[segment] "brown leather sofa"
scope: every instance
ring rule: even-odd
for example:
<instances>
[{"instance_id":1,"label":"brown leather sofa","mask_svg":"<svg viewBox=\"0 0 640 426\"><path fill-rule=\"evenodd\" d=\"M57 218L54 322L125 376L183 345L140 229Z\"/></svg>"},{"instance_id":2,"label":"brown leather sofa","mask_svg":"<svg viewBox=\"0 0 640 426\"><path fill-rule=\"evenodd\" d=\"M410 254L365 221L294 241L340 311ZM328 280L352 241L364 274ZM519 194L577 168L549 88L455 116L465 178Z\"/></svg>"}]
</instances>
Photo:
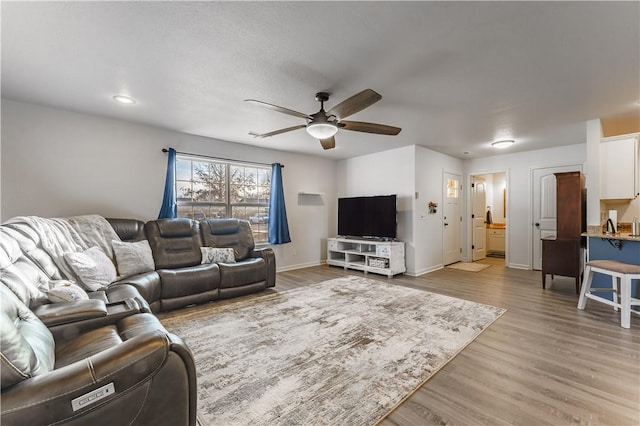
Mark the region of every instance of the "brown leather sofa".
<instances>
[{"instance_id":1,"label":"brown leather sofa","mask_svg":"<svg viewBox=\"0 0 640 426\"><path fill-rule=\"evenodd\" d=\"M89 300L53 304L34 298L33 284L56 277L55 266L28 229L0 226L0 320L2 343L2 376L1 421L2 425L77 424L195 425L197 393L195 367L192 355L180 338L168 332L152 313L255 292L275 285L275 256L272 249L256 249L248 221L234 219L210 220L199 222L188 219L164 219L147 222L130 219L107 219L122 241L132 242L147 239L152 250L156 270L132 276L116 282L102 291L88 292ZM201 264L201 246L233 248L236 262Z\"/></svg>"},{"instance_id":2,"label":"brown leather sofa","mask_svg":"<svg viewBox=\"0 0 640 426\"><path fill-rule=\"evenodd\" d=\"M200 222L186 218L153 220L146 223L143 232L141 226L142 222L128 219L107 219L123 241L134 241L146 238L152 250L156 271L130 277L117 283L134 286L149 304L152 311L157 312L253 293L275 286L276 267L274 251L270 248L256 249L250 226L248 221L239 219L210 219ZM202 264L201 250L203 246L222 248L233 248L235 255L235 263Z\"/></svg>"},{"instance_id":3,"label":"brown leather sofa","mask_svg":"<svg viewBox=\"0 0 640 426\"><path fill-rule=\"evenodd\" d=\"M54 424L77 425L93 424L178 425L195 425L197 395L195 366L191 352L180 338L168 332L150 310L135 288L121 283L105 291L91 292L90 299L50 304L38 299L34 284L47 277L45 272L21 251L16 241L4 227L0 232L0 285L1 413L0 422L4 425L35 425Z\"/></svg>"},{"instance_id":4,"label":"brown leather sofa","mask_svg":"<svg viewBox=\"0 0 640 426\"><path fill-rule=\"evenodd\" d=\"M257 249L256 250L249 222L245 220L233 219L209 219L199 223L203 246L233 248L236 261L232 263L219 263L220 275L220 298L235 297L275 286L275 256L271 248Z\"/></svg>"}]
</instances>

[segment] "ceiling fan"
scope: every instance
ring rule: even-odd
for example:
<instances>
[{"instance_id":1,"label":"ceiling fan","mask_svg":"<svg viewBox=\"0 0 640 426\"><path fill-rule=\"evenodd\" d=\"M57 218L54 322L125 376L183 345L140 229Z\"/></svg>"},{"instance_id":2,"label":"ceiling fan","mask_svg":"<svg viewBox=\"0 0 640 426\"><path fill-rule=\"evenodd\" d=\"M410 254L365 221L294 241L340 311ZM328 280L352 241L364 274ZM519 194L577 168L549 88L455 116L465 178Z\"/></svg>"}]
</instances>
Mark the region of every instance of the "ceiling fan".
<instances>
[{"instance_id":1,"label":"ceiling fan","mask_svg":"<svg viewBox=\"0 0 640 426\"><path fill-rule=\"evenodd\" d=\"M354 121L348 121L342 120L368 107L382 99L381 95L370 89L365 89L335 106L328 111L324 111L324 102L328 101L330 95L325 92L318 92L314 98L322 104L319 111L310 115L268 103L248 98L244 101L254 103L282 113L305 119L308 123L277 130L263 134L252 132L248 133L257 138L264 138L303 128L313 137L318 139L325 150L335 148L335 134L341 129L368 133L388 135L397 135L402 128L382 124Z\"/></svg>"}]
</instances>

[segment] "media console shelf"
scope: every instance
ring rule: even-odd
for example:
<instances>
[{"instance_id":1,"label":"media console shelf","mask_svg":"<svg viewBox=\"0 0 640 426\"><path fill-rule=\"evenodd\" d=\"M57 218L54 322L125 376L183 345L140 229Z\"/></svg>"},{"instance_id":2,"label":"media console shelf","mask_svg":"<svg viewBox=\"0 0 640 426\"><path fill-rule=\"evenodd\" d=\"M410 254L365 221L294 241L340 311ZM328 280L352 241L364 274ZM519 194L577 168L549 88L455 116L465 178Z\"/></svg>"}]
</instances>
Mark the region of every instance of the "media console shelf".
<instances>
[{"instance_id":1,"label":"media console shelf","mask_svg":"<svg viewBox=\"0 0 640 426\"><path fill-rule=\"evenodd\" d=\"M385 275L392 277L397 274L406 272L405 261L405 253L404 242L390 241L380 241L361 239L333 238L329 238L327 246L327 264L340 267Z\"/></svg>"}]
</instances>

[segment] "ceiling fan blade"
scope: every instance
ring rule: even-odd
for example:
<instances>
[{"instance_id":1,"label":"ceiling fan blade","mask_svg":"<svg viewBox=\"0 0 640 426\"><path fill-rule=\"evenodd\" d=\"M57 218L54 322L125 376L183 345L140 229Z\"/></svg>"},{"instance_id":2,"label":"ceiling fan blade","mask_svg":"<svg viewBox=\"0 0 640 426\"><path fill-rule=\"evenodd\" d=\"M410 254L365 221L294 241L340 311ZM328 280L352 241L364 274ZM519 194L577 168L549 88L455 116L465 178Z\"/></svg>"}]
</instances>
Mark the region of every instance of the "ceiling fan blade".
<instances>
[{"instance_id":1,"label":"ceiling fan blade","mask_svg":"<svg viewBox=\"0 0 640 426\"><path fill-rule=\"evenodd\" d=\"M364 122L354 121L341 121L339 124L340 127L346 130L362 132L378 134L389 135L395 135L399 134L402 129L397 127L386 125L381 124Z\"/></svg>"},{"instance_id":2,"label":"ceiling fan blade","mask_svg":"<svg viewBox=\"0 0 640 426\"><path fill-rule=\"evenodd\" d=\"M291 131L299 129L304 128L307 126L303 124L304 125L299 125L286 128L278 130L263 134L259 134L252 132L248 133L251 135L257 138L264 138L272 136Z\"/></svg>"},{"instance_id":3,"label":"ceiling fan blade","mask_svg":"<svg viewBox=\"0 0 640 426\"><path fill-rule=\"evenodd\" d=\"M335 148L335 139L332 135L332 137L324 139L321 139L319 140L324 150L325 149L326 150Z\"/></svg>"},{"instance_id":4,"label":"ceiling fan blade","mask_svg":"<svg viewBox=\"0 0 640 426\"><path fill-rule=\"evenodd\" d=\"M330 109L327 113L327 115L334 115L340 120L358 112L372 105L383 98L381 95L371 89L366 89L347 99Z\"/></svg>"},{"instance_id":5,"label":"ceiling fan blade","mask_svg":"<svg viewBox=\"0 0 640 426\"><path fill-rule=\"evenodd\" d=\"M251 99L246 99L245 102L255 103L262 106L266 107L275 111L294 116L305 119L309 119L313 118L306 114L286 108L271 104L257 100Z\"/></svg>"}]
</instances>

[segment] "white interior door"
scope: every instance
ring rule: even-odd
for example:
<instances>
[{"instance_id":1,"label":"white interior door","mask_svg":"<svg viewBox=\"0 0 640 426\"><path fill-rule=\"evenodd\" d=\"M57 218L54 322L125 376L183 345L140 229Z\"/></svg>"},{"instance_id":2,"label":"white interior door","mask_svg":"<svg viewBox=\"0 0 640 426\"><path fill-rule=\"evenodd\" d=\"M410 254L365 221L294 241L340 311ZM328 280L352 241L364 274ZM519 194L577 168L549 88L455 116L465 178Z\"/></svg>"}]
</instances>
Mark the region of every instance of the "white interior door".
<instances>
[{"instance_id":1,"label":"white interior door","mask_svg":"<svg viewBox=\"0 0 640 426\"><path fill-rule=\"evenodd\" d=\"M461 199L462 179L461 175L444 172L444 192L443 225L444 229L443 234L443 264L448 265L460 261L462 256L461 229L462 218L461 211L462 207L460 201Z\"/></svg>"},{"instance_id":2,"label":"white interior door","mask_svg":"<svg viewBox=\"0 0 640 426\"><path fill-rule=\"evenodd\" d=\"M554 173L574 171L581 171L581 166L577 165L571 165L548 168L533 169L533 200L532 204L533 212L532 216L533 222L533 257L532 261L533 269L537 270L541 270L542 258L542 247L541 238L556 237L556 181Z\"/></svg>"},{"instance_id":3,"label":"white interior door","mask_svg":"<svg viewBox=\"0 0 640 426\"><path fill-rule=\"evenodd\" d=\"M485 222L486 216L486 182L484 178L475 175L472 179L471 197L472 207L472 261L480 260L486 258L486 226Z\"/></svg>"}]
</instances>

